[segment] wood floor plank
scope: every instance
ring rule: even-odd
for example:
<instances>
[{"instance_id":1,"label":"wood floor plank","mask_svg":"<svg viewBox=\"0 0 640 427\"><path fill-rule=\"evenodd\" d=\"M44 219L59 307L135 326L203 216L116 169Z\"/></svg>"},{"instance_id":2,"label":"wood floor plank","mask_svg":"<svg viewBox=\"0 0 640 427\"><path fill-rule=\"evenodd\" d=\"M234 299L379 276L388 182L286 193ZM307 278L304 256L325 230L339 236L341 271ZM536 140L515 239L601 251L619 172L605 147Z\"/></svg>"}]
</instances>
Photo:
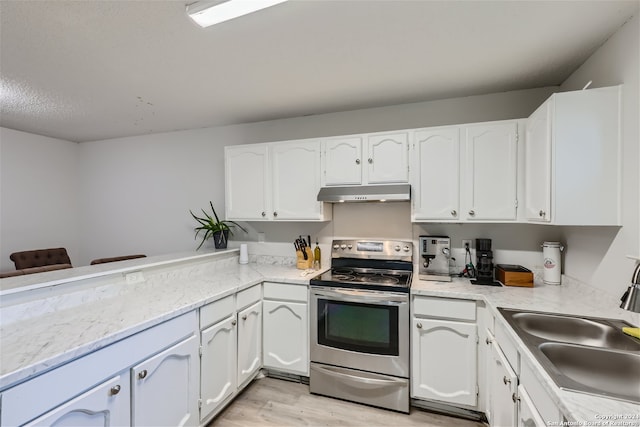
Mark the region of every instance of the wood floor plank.
<instances>
[{"instance_id":1,"label":"wood floor plank","mask_svg":"<svg viewBox=\"0 0 640 427\"><path fill-rule=\"evenodd\" d=\"M412 407L409 415L316 395L310 394L308 385L272 378L262 378L255 381L207 426L210 427L232 427L337 426L370 427L379 426L464 427L487 427L483 423L429 412Z\"/></svg>"}]
</instances>

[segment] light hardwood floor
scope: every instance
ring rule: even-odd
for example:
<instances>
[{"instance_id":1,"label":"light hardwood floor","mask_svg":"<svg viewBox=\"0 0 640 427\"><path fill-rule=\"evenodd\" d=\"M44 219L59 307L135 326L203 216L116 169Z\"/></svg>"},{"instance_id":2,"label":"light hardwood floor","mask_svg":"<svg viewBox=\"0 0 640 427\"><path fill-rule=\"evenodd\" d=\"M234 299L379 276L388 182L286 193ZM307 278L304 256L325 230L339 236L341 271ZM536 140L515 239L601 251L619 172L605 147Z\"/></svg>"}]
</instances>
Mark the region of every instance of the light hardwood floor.
<instances>
[{"instance_id":1,"label":"light hardwood floor","mask_svg":"<svg viewBox=\"0 0 640 427\"><path fill-rule=\"evenodd\" d=\"M482 427L487 425L482 423L433 413L413 408L409 415L311 394L307 385L273 378L262 378L255 381L207 426L210 427L294 426L375 426L396 427L400 426L443 427Z\"/></svg>"}]
</instances>

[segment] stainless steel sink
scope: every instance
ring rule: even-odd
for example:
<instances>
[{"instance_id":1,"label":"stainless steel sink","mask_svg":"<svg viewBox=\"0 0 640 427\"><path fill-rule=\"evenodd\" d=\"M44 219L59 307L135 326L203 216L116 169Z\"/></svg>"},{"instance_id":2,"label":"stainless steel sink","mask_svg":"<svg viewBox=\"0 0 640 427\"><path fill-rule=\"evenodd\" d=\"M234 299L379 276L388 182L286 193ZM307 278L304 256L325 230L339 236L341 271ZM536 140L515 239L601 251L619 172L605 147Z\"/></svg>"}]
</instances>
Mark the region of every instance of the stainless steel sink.
<instances>
[{"instance_id":1,"label":"stainless steel sink","mask_svg":"<svg viewBox=\"0 0 640 427\"><path fill-rule=\"evenodd\" d=\"M515 323L525 332L545 340L563 342L596 347L603 348L633 351L640 351L640 342L631 339L621 332L621 327L615 327L605 319L592 320L585 318L573 317L550 314L530 312L518 312L511 315Z\"/></svg>"},{"instance_id":2,"label":"stainless steel sink","mask_svg":"<svg viewBox=\"0 0 640 427\"><path fill-rule=\"evenodd\" d=\"M500 312L554 381L560 388L615 398L640 403L640 388L637 383L640 376L640 340L622 333L622 327L633 326L621 320L574 316L530 311L499 308Z\"/></svg>"},{"instance_id":3,"label":"stainless steel sink","mask_svg":"<svg viewBox=\"0 0 640 427\"><path fill-rule=\"evenodd\" d=\"M579 388L597 394L601 394L612 397L640 402L640 389L639 385L640 373L640 354L629 352L614 351L562 343L548 342L539 345L539 350L544 354L554 367L562 375L558 378L561 387L573 389Z\"/></svg>"}]
</instances>

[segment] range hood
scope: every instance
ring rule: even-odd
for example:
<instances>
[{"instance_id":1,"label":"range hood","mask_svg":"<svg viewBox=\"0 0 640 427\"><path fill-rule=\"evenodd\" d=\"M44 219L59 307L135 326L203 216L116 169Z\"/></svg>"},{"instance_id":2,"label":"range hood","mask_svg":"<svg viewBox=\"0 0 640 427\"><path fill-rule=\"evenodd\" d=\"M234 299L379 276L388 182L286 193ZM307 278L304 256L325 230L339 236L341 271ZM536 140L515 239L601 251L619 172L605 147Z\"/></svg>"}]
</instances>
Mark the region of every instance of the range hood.
<instances>
[{"instance_id":1,"label":"range hood","mask_svg":"<svg viewBox=\"0 0 640 427\"><path fill-rule=\"evenodd\" d=\"M347 186L325 187L321 188L317 197L317 201L334 203L343 202L363 202L386 201L406 201L410 200L410 184L401 184L399 185L376 185L354 186Z\"/></svg>"}]
</instances>

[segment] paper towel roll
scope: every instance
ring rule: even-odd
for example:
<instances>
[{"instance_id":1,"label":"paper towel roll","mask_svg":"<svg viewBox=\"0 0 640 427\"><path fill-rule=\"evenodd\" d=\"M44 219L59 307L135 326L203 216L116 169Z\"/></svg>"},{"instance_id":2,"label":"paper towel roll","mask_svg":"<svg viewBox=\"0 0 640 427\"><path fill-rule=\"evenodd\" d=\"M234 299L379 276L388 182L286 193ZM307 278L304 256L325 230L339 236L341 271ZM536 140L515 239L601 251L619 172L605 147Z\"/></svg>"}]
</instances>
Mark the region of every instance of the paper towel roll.
<instances>
[{"instance_id":1,"label":"paper towel roll","mask_svg":"<svg viewBox=\"0 0 640 427\"><path fill-rule=\"evenodd\" d=\"M248 264L248 253L247 244L241 244L240 247L239 263L242 264Z\"/></svg>"}]
</instances>

